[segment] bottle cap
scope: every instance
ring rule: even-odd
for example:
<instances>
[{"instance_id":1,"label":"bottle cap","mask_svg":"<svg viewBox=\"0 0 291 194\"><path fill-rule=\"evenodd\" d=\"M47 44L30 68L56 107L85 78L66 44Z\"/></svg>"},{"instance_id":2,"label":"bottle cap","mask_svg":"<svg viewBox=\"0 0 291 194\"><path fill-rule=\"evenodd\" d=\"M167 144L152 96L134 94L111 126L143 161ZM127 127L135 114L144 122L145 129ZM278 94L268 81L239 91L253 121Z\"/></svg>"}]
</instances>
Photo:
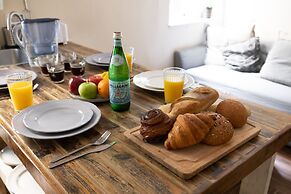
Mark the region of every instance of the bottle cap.
<instances>
[{"instance_id":1,"label":"bottle cap","mask_svg":"<svg viewBox=\"0 0 291 194\"><path fill-rule=\"evenodd\" d=\"M122 33L120 32L114 32L113 34L113 38L116 39L121 39L122 37Z\"/></svg>"}]
</instances>

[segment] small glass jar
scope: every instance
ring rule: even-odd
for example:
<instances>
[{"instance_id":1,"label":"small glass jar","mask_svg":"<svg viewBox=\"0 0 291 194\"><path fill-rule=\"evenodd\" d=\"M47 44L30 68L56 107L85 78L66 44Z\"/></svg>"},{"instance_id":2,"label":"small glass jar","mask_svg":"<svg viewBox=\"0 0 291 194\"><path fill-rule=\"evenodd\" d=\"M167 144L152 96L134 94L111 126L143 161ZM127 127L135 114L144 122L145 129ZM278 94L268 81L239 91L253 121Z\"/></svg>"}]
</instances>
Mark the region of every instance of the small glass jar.
<instances>
[{"instance_id":1,"label":"small glass jar","mask_svg":"<svg viewBox=\"0 0 291 194\"><path fill-rule=\"evenodd\" d=\"M48 56L49 60L49 62L47 64L47 71L48 69L50 79L55 83L60 83L64 82L64 66L63 64L59 62L59 55L54 56L52 55L53 56Z\"/></svg>"},{"instance_id":2,"label":"small glass jar","mask_svg":"<svg viewBox=\"0 0 291 194\"><path fill-rule=\"evenodd\" d=\"M71 71L73 75L78 76L83 76L85 73L85 67L86 63L84 59L77 59L72 62L70 68L71 66Z\"/></svg>"},{"instance_id":3,"label":"small glass jar","mask_svg":"<svg viewBox=\"0 0 291 194\"><path fill-rule=\"evenodd\" d=\"M63 51L61 54L61 62L64 66L64 71L67 72L71 72L71 63L77 59L77 56L75 52L67 52Z\"/></svg>"}]
</instances>

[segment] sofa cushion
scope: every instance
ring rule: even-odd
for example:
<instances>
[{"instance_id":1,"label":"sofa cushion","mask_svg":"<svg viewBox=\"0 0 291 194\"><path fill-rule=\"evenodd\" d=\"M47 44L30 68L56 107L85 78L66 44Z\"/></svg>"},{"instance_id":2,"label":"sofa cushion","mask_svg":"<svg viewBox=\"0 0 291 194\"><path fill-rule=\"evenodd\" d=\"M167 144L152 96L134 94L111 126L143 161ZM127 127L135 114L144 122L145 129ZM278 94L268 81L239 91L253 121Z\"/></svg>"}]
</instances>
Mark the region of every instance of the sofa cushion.
<instances>
[{"instance_id":1,"label":"sofa cushion","mask_svg":"<svg viewBox=\"0 0 291 194\"><path fill-rule=\"evenodd\" d=\"M207 47L206 54L204 62L205 65L218 65L223 66L225 65L224 58L222 54L222 52L221 48L211 47Z\"/></svg>"},{"instance_id":2,"label":"sofa cushion","mask_svg":"<svg viewBox=\"0 0 291 194\"><path fill-rule=\"evenodd\" d=\"M262 64L260 54L260 45L259 38L257 37L253 37L248 40L243 42L230 45L224 48L223 51L224 60L227 67L234 70L244 72L259 72L261 68Z\"/></svg>"},{"instance_id":3,"label":"sofa cushion","mask_svg":"<svg viewBox=\"0 0 291 194\"><path fill-rule=\"evenodd\" d=\"M197 82L204 85L208 85L226 93L240 98L270 107L275 108L279 110L291 113L291 87L276 83L260 78L259 73L244 73L236 71L231 70L223 66L205 66L207 65L189 69L188 68L187 72L192 75Z\"/></svg>"},{"instance_id":4,"label":"sofa cushion","mask_svg":"<svg viewBox=\"0 0 291 194\"><path fill-rule=\"evenodd\" d=\"M225 64L224 59L222 55L222 49L227 46L231 44L235 44L240 42L245 41L254 36L254 25L238 26L225 27L216 25L212 25L207 27L206 31L207 43L207 50L204 64L209 65L223 65Z\"/></svg>"},{"instance_id":5,"label":"sofa cushion","mask_svg":"<svg viewBox=\"0 0 291 194\"><path fill-rule=\"evenodd\" d=\"M275 82L283 84L289 86L291 86L291 41L285 40L280 40L276 42L275 42L274 46L273 46L268 55L266 61L261 70L260 74L262 78Z\"/></svg>"}]
</instances>

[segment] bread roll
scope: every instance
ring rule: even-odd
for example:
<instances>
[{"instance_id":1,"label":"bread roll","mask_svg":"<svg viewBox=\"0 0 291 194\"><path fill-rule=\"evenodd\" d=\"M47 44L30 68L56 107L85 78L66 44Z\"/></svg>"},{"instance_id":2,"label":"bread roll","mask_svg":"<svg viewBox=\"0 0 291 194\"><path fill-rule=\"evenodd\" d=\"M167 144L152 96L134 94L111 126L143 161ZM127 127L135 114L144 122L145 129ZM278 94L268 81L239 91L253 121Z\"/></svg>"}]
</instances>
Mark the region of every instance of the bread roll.
<instances>
[{"instance_id":1,"label":"bread roll","mask_svg":"<svg viewBox=\"0 0 291 194\"><path fill-rule=\"evenodd\" d=\"M160 109L167 114L173 119L177 118L178 115L188 113L198 113L207 109L218 99L219 95L217 91L209 87L197 87L184 95L180 98L169 104L161 106Z\"/></svg>"},{"instance_id":2,"label":"bread roll","mask_svg":"<svg viewBox=\"0 0 291 194\"><path fill-rule=\"evenodd\" d=\"M178 149L194 145L202 141L202 140L206 135L208 133L210 128L214 125L214 122L210 116L203 114L197 114L197 115L186 113L188 114L180 115L178 116L174 125L170 132L169 131L168 137L164 144L165 148L170 150L174 149Z\"/></svg>"},{"instance_id":3,"label":"bread roll","mask_svg":"<svg viewBox=\"0 0 291 194\"><path fill-rule=\"evenodd\" d=\"M246 124L249 113L248 112L244 105L238 101L230 99L225 99L227 100L222 101L218 104L216 108L216 112L222 115L228 120L230 121L234 128L239 128L245 125Z\"/></svg>"},{"instance_id":4,"label":"bread roll","mask_svg":"<svg viewBox=\"0 0 291 194\"><path fill-rule=\"evenodd\" d=\"M226 118L219 114L212 112L214 113L209 112L211 113L205 113L212 117L212 118L214 121L214 125L210 128L209 132L203 140L202 142L208 145L220 145L225 143L229 141L232 137L234 133L234 131L233 127L229 121Z\"/></svg>"}]
</instances>

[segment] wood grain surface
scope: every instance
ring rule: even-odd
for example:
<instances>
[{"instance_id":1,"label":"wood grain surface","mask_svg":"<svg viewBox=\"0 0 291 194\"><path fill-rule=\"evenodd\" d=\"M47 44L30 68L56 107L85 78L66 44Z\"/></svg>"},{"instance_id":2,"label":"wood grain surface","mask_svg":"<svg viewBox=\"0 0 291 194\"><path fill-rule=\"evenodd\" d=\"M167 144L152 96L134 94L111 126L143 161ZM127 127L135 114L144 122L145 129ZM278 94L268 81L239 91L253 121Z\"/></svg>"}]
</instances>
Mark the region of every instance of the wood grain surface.
<instances>
[{"instance_id":1,"label":"wood grain surface","mask_svg":"<svg viewBox=\"0 0 291 194\"><path fill-rule=\"evenodd\" d=\"M163 94L144 90L131 84L131 107L129 111L120 113L113 111L108 103L95 103L102 112L102 117L99 123L89 131L73 137L57 140L37 140L27 138L16 133L11 126L11 119L16 113L13 108L12 103L4 92L0 92L0 135L5 142L17 155L46 193L222 193L232 187L270 157L291 139L290 126L291 118L289 114L283 113L254 104L245 102L253 112L249 119L251 124L261 128L260 134L256 137L202 171L189 180L183 180L144 153L122 134L127 130L139 126L141 114L153 108L158 108L163 102ZM110 139L119 142L111 148L101 153L89 155L51 170L46 167L51 159L61 155L97 139L104 130L109 130L113 133ZM34 104L38 104L49 100L70 98L68 90L68 81L71 76L70 72L65 75L65 82L61 84L54 84L46 77L41 76L39 68L32 68L27 65L7 67L13 69L30 69L38 73L37 81L40 85L34 93ZM91 55L97 51L71 43L60 48L63 50L74 51L83 56ZM86 65L86 76L103 72L104 69L90 65ZM134 65L133 75L145 70L145 69Z\"/></svg>"},{"instance_id":2,"label":"wood grain surface","mask_svg":"<svg viewBox=\"0 0 291 194\"><path fill-rule=\"evenodd\" d=\"M138 147L152 158L157 161L170 170L175 174L180 177L184 179L189 179L207 167L212 164L250 140L258 135L260 131L260 129L247 123L242 128L236 129L232 138L229 142L219 146L212 146L206 145L201 143L190 147L178 150L167 150L163 144L153 144L145 143L142 136L140 135L139 128L141 127L138 127L125 131L125 136L129 138Z\"/></svg>"}]
</instances>

